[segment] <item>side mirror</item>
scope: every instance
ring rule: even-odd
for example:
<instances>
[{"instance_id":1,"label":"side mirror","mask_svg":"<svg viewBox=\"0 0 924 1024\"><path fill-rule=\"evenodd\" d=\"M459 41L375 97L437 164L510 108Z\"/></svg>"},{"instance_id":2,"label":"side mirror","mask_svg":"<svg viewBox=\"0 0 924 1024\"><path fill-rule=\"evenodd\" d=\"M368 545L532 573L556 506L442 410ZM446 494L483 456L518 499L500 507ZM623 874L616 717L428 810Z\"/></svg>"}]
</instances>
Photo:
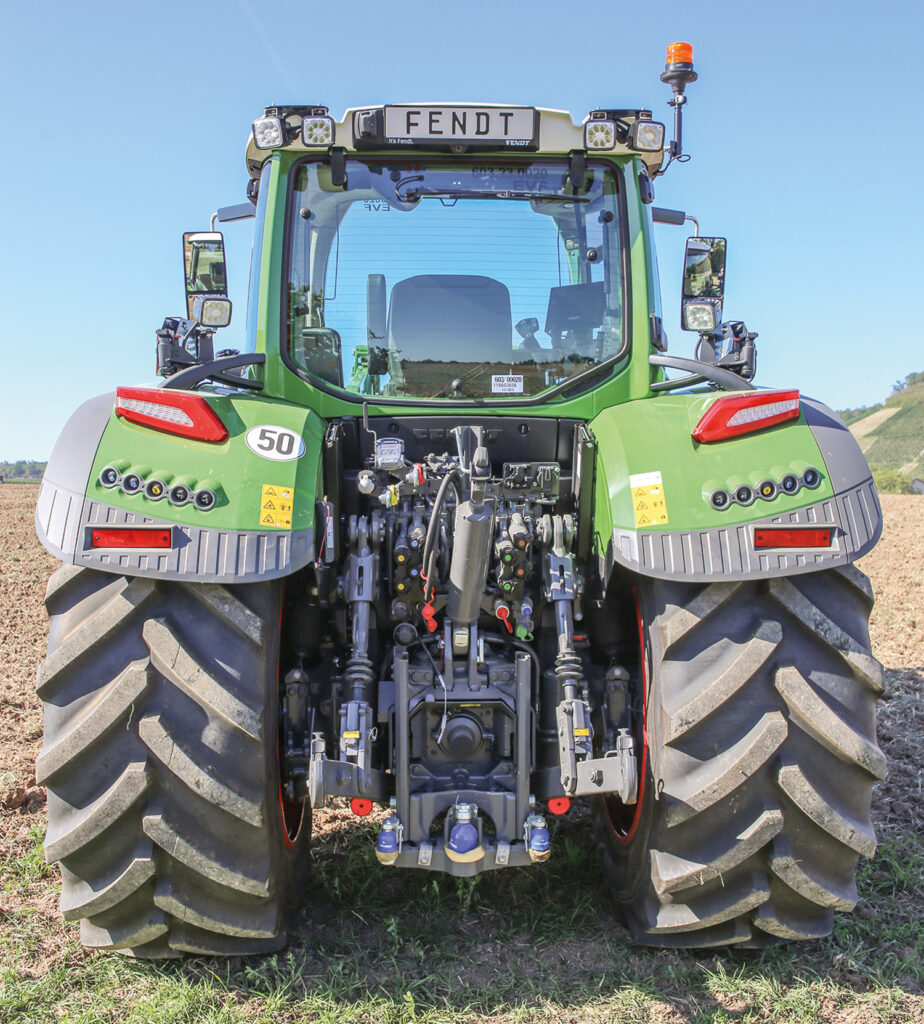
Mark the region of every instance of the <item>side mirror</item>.
<instances>
[{"instance_id":1,"label":"side mirror","mask_svg":"<svg viewBox=\"0 0 924 1024\"><path fill-rule=\"evenodd\" d=\"M195 318L194 307L195 300L205 295L212 297L227 298L227 283L223 235L219 232L186 232L183 237L185 276L185 287L187 302L187 316L191 319ZM226 324L215 323L211 326L225 326Z\"/></svg>"},{"instance_id":2,"label":"side mirror","mask_svg":"<svg viewBox=\"0 0 924 1024\"><path fill-rule=\"evenodd\" d=\"M682 329L706 332L714 330L721 320L726 258L726 239L695 236L686 240L682 293Z\"/></svg>"}]
</instances>

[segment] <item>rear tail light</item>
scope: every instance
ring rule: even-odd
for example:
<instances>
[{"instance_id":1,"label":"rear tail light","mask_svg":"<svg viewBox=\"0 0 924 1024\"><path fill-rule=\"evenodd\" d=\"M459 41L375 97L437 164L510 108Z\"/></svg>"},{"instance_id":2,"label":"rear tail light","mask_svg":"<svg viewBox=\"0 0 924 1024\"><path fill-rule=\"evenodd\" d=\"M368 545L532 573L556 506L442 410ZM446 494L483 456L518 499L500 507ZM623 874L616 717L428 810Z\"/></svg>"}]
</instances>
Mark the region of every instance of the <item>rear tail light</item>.
<instances>
[{"instance_id":1,"label":"rear tail light","mask_svg":"<svg viewBox=\"0 0 924 1024\"><path fill-rule=\"evenodd\" d=\"M800 414L800 399L798 390L788 391L756 391L741 395L731 395L717 399L704 414L692 432L693 439L702 443L714 442L764 429L789 420L797 419Z\"/></svg>"},{"instance_id":2,"label":"rear tail light","mask_svg":"<svg viewBox=\"0 0 924 1024\"><path fill-rule=\"evenodd\" d=\"M172 532L170 528L127 528L110 527L99 529L91 529L91 548L172 548Z\"/></svg>"},{"instance_id":3,"label":"rear tail light","mask_svg":"<svg viewBox=\"0 0 924 1024\"><path fill-rule=\"evenodd\" d=\"M764 527L755 529L754 543L755 549L792 548L827 548L831 546L832 534L832 527Z\"/></svg>"},{"instance_id":4,"label":"rear tail light","mask_svg":"<svg viewBox=\"0 0 924 1024\"><path fill-rule=\"evenodd\" d=\"M117 389L116 413L127 421L186 438L215 443L227 440L228 430L203 397L169 390L121 387Z\"/></svg>"}]
</instances>

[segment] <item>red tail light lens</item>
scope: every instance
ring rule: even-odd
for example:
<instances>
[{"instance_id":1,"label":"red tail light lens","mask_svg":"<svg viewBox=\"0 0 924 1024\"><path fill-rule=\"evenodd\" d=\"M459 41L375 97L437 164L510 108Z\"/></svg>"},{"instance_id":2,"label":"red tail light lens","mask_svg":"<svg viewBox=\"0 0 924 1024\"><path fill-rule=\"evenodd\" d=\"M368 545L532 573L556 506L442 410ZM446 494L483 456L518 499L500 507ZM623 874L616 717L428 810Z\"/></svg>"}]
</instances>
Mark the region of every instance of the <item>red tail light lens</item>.
<instances>
[{"instance_id":1,"label":"red tail light lens","mask_svg":"<svg viewBox=\"0 0 924 1024\"><path fill-rule=\"evenodd\" d=\"M228 432L225 426L203 397L171 390L119 387L117 391L116 404L116 413L127 421L186 438L215 443L227 440Z\"/></svg>"},{"instance_id":2,"label":"red tail light lens","mask_svg":"<svg viewBox=\"0 0 924 1024\"><path fill-rule=\"evenodd\" d=\"M172 548L171 528L122 528L110 527L91 530L91 547L96 548Z\"/></svg>"},{"instance_id":3,"label":"red tail light lens","mask_svg":"<svg viewBox=\"0 0 924 1024\"><path fill-rule=\"evenodd\" d=\"M789 548L827 548L831 546L832 532L831 527L789 527L783 528L773 527L755 528L754 546L758 549Z\"/></svg>"},{"instance_id":4,"label":"red tail light lens","mask_svg":"<svg viewBox=\"0 0 924 1024\"><path fill-rule=\"evenodd\" d=\"M710 443L753 432L800 417L800 399L798 390L786 391L756 391L741 395L731 395L717 399L709 408L692 431L693 439L701 443Z\"/></svg>"},{"instance_id":5,"label":"red tail light lens","mask_svg":"<svg viewBox=\"0 0 924 1024\"><path fill-rule=\"evenodd\" d=\"M353 814L362 817L369 815L372 811L373 805L371 800L363 798L359 798L353 797L350 802L350 807Z\"/></svg>"}]
</instances>

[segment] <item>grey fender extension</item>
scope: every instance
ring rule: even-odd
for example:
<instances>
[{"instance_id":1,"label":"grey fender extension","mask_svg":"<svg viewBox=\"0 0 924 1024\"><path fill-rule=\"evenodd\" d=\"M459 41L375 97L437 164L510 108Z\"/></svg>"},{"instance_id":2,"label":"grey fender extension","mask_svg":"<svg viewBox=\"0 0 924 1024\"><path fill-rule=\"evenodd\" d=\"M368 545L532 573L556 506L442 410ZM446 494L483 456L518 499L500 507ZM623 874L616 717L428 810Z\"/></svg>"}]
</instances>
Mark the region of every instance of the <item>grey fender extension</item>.
<instances>
[{"instance_id":1,"label":"grey fender extension","mask_svg":"<svg viewBox=\"0 0 924 1024\"><path fill-rule=\"evenodd\" d=\"M183 525L78 496L78 501L46 480L42 484L37 519L42 512L44 500L52 510L67 505L68 516L48 520L52 528L59 524L49 541L40 533L43 544L62 561L103 571L150 578L173 579L205 583L242 583L263 581L290 575L314 559L314 529L310 528L288 532L241 531ZM92 528L98 526L162 526L173 530L173 547L161 550L97 550L90 546L89 538Z\"/></svg>"}]
</instances>

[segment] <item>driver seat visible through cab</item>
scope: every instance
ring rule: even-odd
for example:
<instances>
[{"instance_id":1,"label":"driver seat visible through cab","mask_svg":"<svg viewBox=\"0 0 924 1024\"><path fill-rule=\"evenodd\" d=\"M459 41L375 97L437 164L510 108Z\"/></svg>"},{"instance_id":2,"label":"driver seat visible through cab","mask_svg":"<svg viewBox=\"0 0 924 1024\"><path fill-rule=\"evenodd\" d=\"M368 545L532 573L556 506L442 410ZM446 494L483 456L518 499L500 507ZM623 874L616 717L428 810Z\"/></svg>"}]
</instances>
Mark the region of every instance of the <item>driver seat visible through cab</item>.
<instances>
[{"instance_id":1,"label":"driver seat visible through cab","mask_svg":"<svg viewBox=\"0 0 924 1024\"><path fill-rule=\"evenodd\" d=\"M484 364L508 364L513 357L511 308L509 290L504 284L492 278L475 275L418 275L398 282L392 287L388 313L387 338L392 379L408 394L425 397L447 390L451 379L464 375L465 371Z\"/></svg>"}]
</instances>

